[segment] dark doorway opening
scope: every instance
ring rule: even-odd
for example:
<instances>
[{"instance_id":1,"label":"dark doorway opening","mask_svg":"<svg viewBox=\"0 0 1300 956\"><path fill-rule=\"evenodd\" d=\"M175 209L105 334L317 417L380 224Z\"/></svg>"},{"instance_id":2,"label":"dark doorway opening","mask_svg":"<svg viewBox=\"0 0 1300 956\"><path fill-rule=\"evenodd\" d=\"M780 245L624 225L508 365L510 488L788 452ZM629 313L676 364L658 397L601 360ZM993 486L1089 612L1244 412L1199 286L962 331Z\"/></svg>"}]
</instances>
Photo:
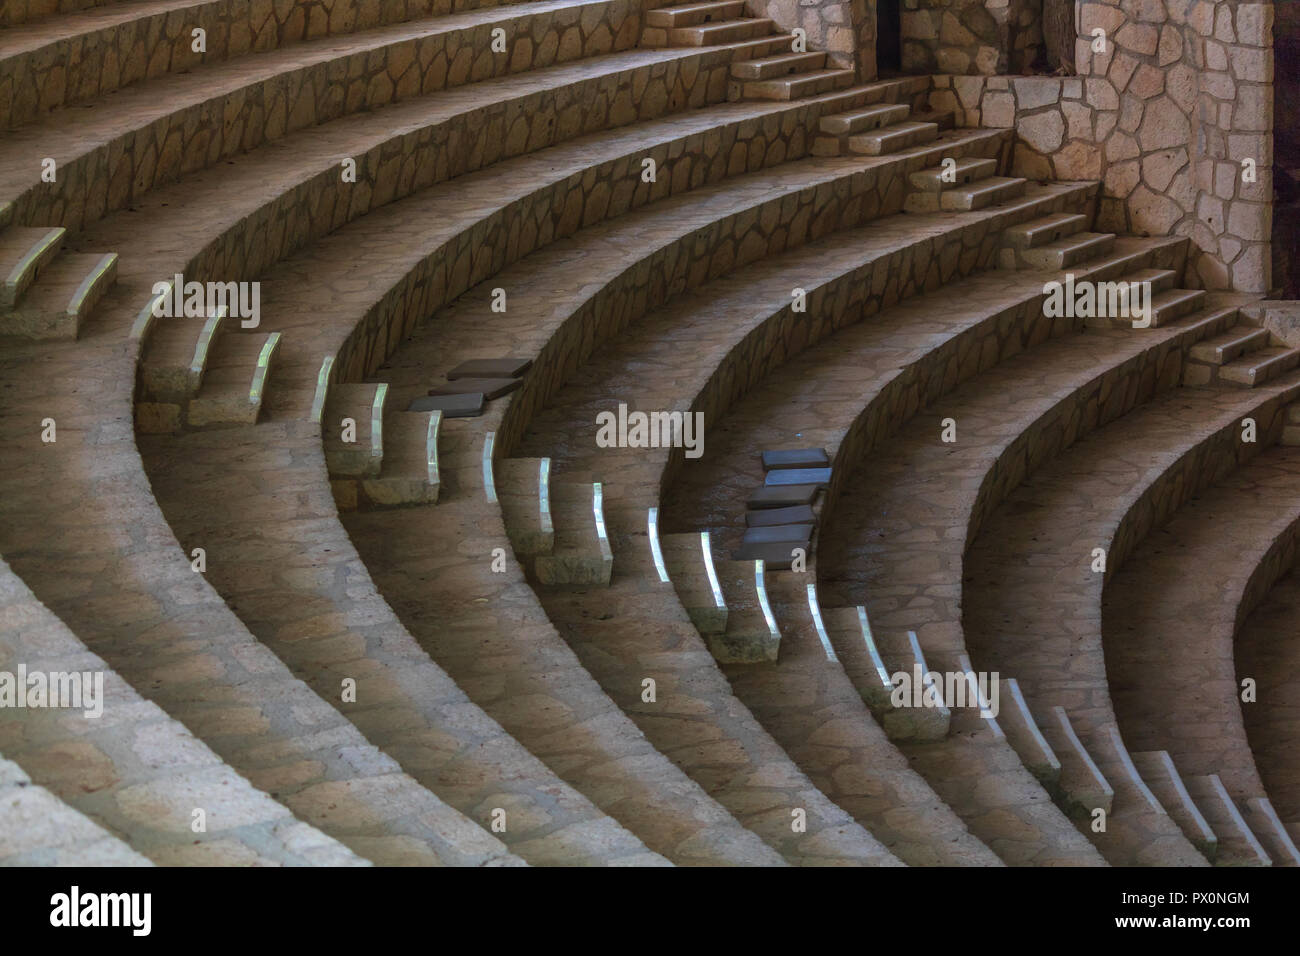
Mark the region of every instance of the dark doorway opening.
<instances>
[{"instance_id":1,"label":"dark doorway opening","mask_svg":"<svg viewBox=\"0 0 1300 956\"><path fill-rule=\"evenodd\" d=\"M878 74L882 76L897 74L902 72L901 27L900 0L878 0L877 11L876 57Z\"/></svg>"},{"instance_id":2,"label":"dark doorway opening","mask_svg":"<svg viewBox=\"0 0 1300 956\"><path fill-rule=\"evenodd\" d=\"M1274 48L1274 110L1273 175L1274 197L1272 248L1273 270L1271 286L1287 299L1300 298L1300 3L1280 3L1275 5Z\"/></svg>"}]
</instances>

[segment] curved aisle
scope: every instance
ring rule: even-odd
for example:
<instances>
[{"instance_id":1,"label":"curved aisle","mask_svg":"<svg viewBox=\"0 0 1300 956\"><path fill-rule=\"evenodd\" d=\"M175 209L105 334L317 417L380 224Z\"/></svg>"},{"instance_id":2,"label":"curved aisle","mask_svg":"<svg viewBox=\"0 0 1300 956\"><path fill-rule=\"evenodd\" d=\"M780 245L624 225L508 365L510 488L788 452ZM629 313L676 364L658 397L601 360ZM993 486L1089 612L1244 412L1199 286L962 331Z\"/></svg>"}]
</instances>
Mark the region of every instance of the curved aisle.
<instances>
[{"instance_id":1,"label":"curved aisle","mask_svg":"<svg viewBox=\"0 0 1300 956\"><path fill-rule=\"evenodd\" d=\"M1295 840L1300 839L1300 729L1300 641L1300 578L1294 568L1278 581L1260 604L1245 620L1236 635L1236 671L1240 678L1252 677L1258 684L1257 702L1243 706L1246 732L1261 778L1278 815Z\"/></svg>"},{"instance_id":2,"label":"curved aisle","mask_svg":"<svg viewBox=\"0 0 1300 956\"><path fill-rule=\"evenodd\" d=\"M1132 750L1167 749L1183 775L1218 775L1230 795L1241 804L1267 795L1253 759L1244 723L1239 678L1233 646L1237 624L1292 565L1300 523L1300 447L1275 446L1220 480L1180 508L1173 518L1138 544L1122 567L1105 584L1102 621L1107 675L1120 724Z\"/></svg>"},{"instance_id":3,"label":"curved aisle","mask_svg":"<svg viewBox=\"0 0 1300 956\"><path fill-rule=\"evenodd\" d=\"M1261 443L1276 433L1283 407L1300 394L1300 377L1293 373L1277 383L1254 389L1175 389L1092 433L1035 471L982 524L971 523L972 543L964 561L963 624L976 666L1015 676L1036 714L1064 706L1080 738L1115 787L1124 779L1107 734L1117 725L1106 677L1100 620L1104 574L1093 571L1095 547L1105 548L1108 574L1124 566L1124 545L1219 474L1267 446L1240 443L1240 420L1248 415L1260 422ZM1135 863L1187 865L1151 840L1135 856ZM1139 794L1126 796L1117 790L1114 818L1143 804Z\"/></svg>"}]
</instances>

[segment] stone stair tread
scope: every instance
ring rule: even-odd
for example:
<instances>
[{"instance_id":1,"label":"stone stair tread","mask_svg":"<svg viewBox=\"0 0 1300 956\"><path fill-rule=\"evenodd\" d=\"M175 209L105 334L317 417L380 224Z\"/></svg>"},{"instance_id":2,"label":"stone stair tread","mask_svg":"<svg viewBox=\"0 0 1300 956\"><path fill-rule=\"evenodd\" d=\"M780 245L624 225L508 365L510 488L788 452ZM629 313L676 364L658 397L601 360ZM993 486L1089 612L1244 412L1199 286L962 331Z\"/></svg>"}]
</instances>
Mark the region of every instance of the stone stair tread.
<instances>
[{"instance_id":1,"label":"stone stair tread","mask_svg":"<svg viewBox=\"0 0 1300 956\"><path fill-rule=\"evenodd\" d=\"M418 397L408 404L407 411L416 412L424 412L439 411L447 418L476 417L483 413L486 400L482 393L461 393L448 395Z\"/></svg>"},{"instance_id":2,"label":"stone stair tread","mask_svg":"<svg viewBox=\"0 0 1300 956\"><path fill-rule=\"evenodd\" d=\"M815 516L812 507L807 504L784 507L754 510L747 510L745 517L747 527L753 528L777 525L802 524L811 524L815 522Z\"/></svg>"},{"instance_id":3,"label":"stone stair tread","mask_svg":"<svg viewBox=\"0 0 1300 956\"><path fill-rule=\"evenodd\" d=\"M1238 325L1227 332L1207 339L1193 346L1190 350L1191 357L1214 364L1220 365L1266 346L1269 341L1269 334L1267 330L1243 325Z\"/></svg>"},{"instance_id":4,"label":"stone stair tread","mask_svg":"<svg viewBox=\"0 0 1300 956\"><path fill-rule=\"evenodd\" d=\"M825 62L826 56L824 52L810 52L798 53L790 52L732 63L731 76L743 80L764 80L777 78L791 74L800 74L821 68Z\"/></svg>"},{"instance_id":5,"label":"stone stair tread","mask_svg":"<svg viewBox=\"0 0 1300 956\"><path fill-rule=\"evenodd\" d=\"M896 103L879 103L850 111L824 116L819 120L819 127L822 132L838 135L857 133L869 128L873 129L894 124L902 121L909 115L910 109L906 104Z\"/></svg>"},{"instance_id":6,"label":"stone stair tread","mask_svg":"<svg viewBox=\"0 0 1300 956\"><path fill-rule=\"evenodd\" d=\"M761 462L764 470L799 468L807 468L826 467L830 465L830 461L824 449L818 448L808 448L806 449L790 449L764 450L761 455Z\"/></svg>"},{"instance_id":7,"label":"stone stair tread","mask_svg":"<svg viewBox=\"0 0 1300 956\"><path fill-rule=\"evenodd\" d=\"M1088 221L1086 216L1076 213L1056 213L1008 228L1004 234L1005 238L1015 246L1022 249L1037 248L1085 229Z\"/></svg>"},{"instance_id":8,"label":"stone stair tread","mask_svg":"<svg viewBox=\"0 0 1300 956\"><path fill-rule=\"evenodd\" d=\"M913 188L931 192L939 192L959 186L974 183L995 175L998 167L997 160L991 158L963 157L956 159L952 167L938 166L914 172L909 174L909 181ZM951 183L945 176L954 176Z\"/></svg>"},{"instance_id":9,"label":"stone stair tread","mask_svg":"<svg viewBox=\"0 0 1300 956\"><path fill-rule=\"evenodd\" d=\"M1262 348L1220 366L1220 376L1229 381L1245 384L1255 385L1300 365L1300 351L1283 346L1272 346Z\"/></svg>"},{"instance_id":10,"label":"stone stair tread","mask_svg":"<svg viewBox=\"0 0 1300 956\"><path fill-rule=\"evenodd\" d=\"M489 358L467 359L447 372L446 377L450 381L468 378L501 379L522 377L532 366L532 359L522 358L504 357L500 358Z\"/></svg>"},{"instance_id":11,"label":"stone stair tread","mask_svg":"<svg viewBox=\"0 0 1300 956\"><path fill-rule=\"evenodd\" d=\"M775 99L795 99L820 93L836 87L843 87L851 85L855 76L854 71L847 69L819 69L771 79L748 80L744 82L744 96Z\"/></svg>"},{"instance_id":12,"label":"stone stair tread","mask_svg":"<svg viewBox=\"0 0 1300 956\"><path fill-rule=\"evenodd\" d=\"M922 122L907 121L884 127L875 132L854 134L848 137L847 144L850 151L874 155L888 153L937 138L939 131L937 124Z\"/></svg>"},{"instance_id":13,"label":"stone stair tread","mask_svg":"<svg viewBox=\"0 0 1300 956\"><path fill-rule=\"evenodd\" d=\"M517 378L491 378L461 377L428 389L429 396L445 396L476 393L481 393L487 401L497 399L517 389L523 383Z\"/></svg>"},{"instance_id":14,"label":"stone stair tread","mask_svg":"<svg viewBox=\"0 0 1300 956\"><path fill-rule=\"evenodd\" d=\"M772 19L747 17L714 22L696 26L675 27L668 30L668 40L671 45L707 46L724 44L765 37L773 32L776 25Z\"/></svg>"},{"instance_id":15,"label":"stone stair tread","mask_svg":"<svg viewBox=\"0 0 1300 956\"><path fill-rule=\"evenodd\" d=\"M692 3L674 5L647 10L645 14L645 23L649 26L663 28L694 25L722 20L732 20L742 16L744 9L743 0L714 0L714 2Z\"/></svg>"},{"instance_id":16,"label":"stone stair tread","mask_svg":"<svg viewBox=\"0 0 1300 956\"><path fill-rule=\"evenodd\" d=\"M766 487L781 486L801 486L810 485L820 488L825 488L830 481L832 468L828 467L822 468L791 468L773 469L766 472L764 482Z\"/></svg>"}]
</instances>

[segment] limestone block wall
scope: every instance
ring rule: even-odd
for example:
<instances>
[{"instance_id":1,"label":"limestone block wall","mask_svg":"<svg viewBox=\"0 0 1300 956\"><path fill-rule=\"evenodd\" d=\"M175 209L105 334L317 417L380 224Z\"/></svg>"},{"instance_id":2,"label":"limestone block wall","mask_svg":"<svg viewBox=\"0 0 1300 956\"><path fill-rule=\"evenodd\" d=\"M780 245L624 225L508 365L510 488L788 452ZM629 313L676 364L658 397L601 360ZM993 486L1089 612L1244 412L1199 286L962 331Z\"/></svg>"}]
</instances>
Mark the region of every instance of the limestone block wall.
<instances>
[{"instance_id":1,"label":"limestone block wall","mask_svg":"<svg viewBox=\"0 0 1300 956\"><path fill-rule=\"evenodd\" d=\"M901 12L902 26L902 64L905 72L920 72L991 75L1023 72L1039 60L1042 52L1042 0L904 0Z\"/></svg>"},{"instance_id":2,"label":"limestone block wall","mask_svg":"<svg viewBox=\"0 0 1300 956\"><path fill-rule=\"evenodd\" d=\"M876 0L746 0L746 12L757 17L770 18L783 30L803 29L807 33L808 50L827 51L829 60L840 68L855 68L859 81L873 80L877 74L875 57L876 35Z\"/></svg>"},{"instance_id":3,"label":"limestone block wall","mask_svg":"<svg viewBox=\"0 0 1300 956\"><path fill-rule=\"evenodd\" d=\"M1272 48L1273 3L1256 0L1093 0L1079 4L1080 37L1076 47L1077 77L936 76L932 108L956 110L959 125L1014 126L1019 135L1013 162L1014 176L1104 180L1098 228L1139 235L1188 235L1194 244L1186 281L1210 289L1267 292L1271 282L1273 69ZM1106 31L1106 52L1093 52L1091 30L1097 26ZM1253 183L1243 176L1243 160L1253 160Z\"/></svg>"}]
</instances>

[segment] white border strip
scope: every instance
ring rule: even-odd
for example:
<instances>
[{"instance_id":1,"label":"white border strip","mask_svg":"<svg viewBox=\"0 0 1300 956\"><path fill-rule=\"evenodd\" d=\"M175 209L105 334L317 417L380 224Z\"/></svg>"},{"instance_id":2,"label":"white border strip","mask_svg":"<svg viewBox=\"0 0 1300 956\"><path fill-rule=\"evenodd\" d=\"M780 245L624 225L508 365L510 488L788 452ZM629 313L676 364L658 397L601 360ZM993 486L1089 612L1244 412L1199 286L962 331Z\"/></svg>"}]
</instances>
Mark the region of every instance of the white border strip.
<instances>
[{"instance_id":1,"label":"white border strip","mask_svg":"<svg viewBox=\"0 0 1300 956\"><path fill-rule=\"evenodd\" d=\"M670 580L665 564L660 544L658 526L658 507L649 507L648 512L648 535L652 559L661 582L667 584Z\"/></svg>"},{"instance_id":2,"label":"white border strip","mask_svg":"<svg viewBox=\"0 0 1300 956\"><path fill-rule=\"evenodd\" d=\"M310 418L311 424L321 425L329 389L332 382L332 376L335 359L334 355L327 355L322 361L321 367L318 373L315 391L311 408Z\"/></svg>"},{"instance_id":3,"label":"white border strip","mask_svg":"<svg viewBox=\"0 0 1300 956\"><path fill-rule=\"evenodd\" d=\"M839 662L825 628L817 596L815 583L808 583L807 588L807 598L814 625L816 632L826 654L828 662Z\"/></svg>"},{"instance_id":4,"label":"white border strip","mask_svg":"<svg viewBox=\"0 0 1300 956\"><path fill-rule=\"evenodd\" d=\"M540 458L538 483L539 505L539 523L540 531L545 534L553 534L553 523L550 500L550 472L552 460L548 457Z\"/></svg>"},{"instance_id":5,"label":"white border strip","mask_svg":"<svg viewBox=\"0 0 1300 956\"><path fill-rule=\"evenodd\" d=\"M770 635L775 640L779 641L780 635L768 598L765 585L765 563L761 558L755 561L755 582L758 601Z\"/></svg>"},{"instance_id":6,"label":"white border strip","mask_svg":"<svg viewBox=\"0 0 1300 956\"><path fill-rule=\"evenodd\" d=\"M608 538L603 511L603 487L601 482L593 482L593 513L595 521L597 539L602 558L606 561L612 561L612 550Z\"/></svg>"},{"instance_id":7,"label":"white border strip","mask_svg":"<svg viewBox=\"0 0 1300 956\"><path fill-rule=\"evenodd\" d=\"M485 494L488 501L494 504L498 501L493 472L493 456L495 440L495 431L488 431L485 435L482 457L482 477Z\"/></svg>"},{"instance_id":8,"label":"white border strip","mask_svg":"<svg viewBox=\"0 0 1300 956\"><path fill-rule=\"evenodd\" d=\"M856 608L858 616L860 627L869 657L883 687L892 690L893 684L881 657L872 632L864 606L860 605Z\"/></svg>"},{"instance_id":9,"label":"white border strip","mask_svg":"<svg viewBox=\"0 0 1300 956\"><path fill-rule=\"evenodd\" d=\"M700 537L703 560L716 608L722 610L726 609L725 603L711 553L710 535L709 531L701 531Z\"/></svg>"}]
</instances>

